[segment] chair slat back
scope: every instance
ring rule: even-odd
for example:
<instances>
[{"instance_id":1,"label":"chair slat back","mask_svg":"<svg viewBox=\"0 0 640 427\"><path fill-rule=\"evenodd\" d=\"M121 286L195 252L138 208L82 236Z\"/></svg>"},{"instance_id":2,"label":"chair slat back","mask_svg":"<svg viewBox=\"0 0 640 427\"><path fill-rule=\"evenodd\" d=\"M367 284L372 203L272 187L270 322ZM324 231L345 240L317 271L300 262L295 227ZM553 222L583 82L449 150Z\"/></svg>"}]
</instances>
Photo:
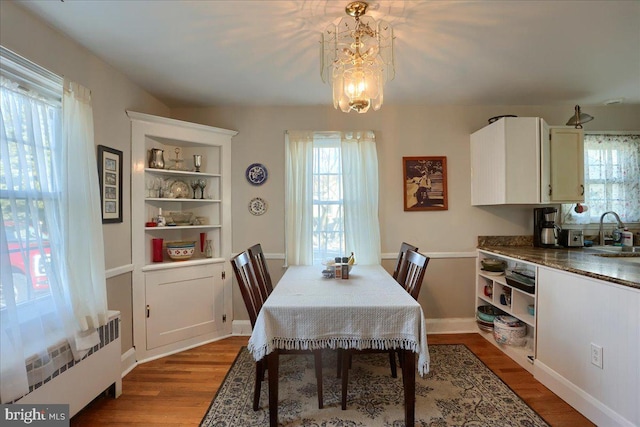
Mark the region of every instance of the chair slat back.
<instances>
[{"instance_id":1,"label":"chair slat back","mask_svg":"<svg viewBox=\"0 0 640 427\"><path fill-rule=\"evenodd\" d=\"M255 326L255 322L265 300L260 289L260 283L257 277L251 257L248 251L244 251L231 259L231 263L247 310L249 315L252 327Z\"/></svg>"},{"instance_id":2,"label":"chair slat back","mask_svg":"<svg viewBox=\"0 0 640 427\"><path fill-rule=\"evenodd\" d=\"M408 250L418 251L417 247L405 242L401 244L400 252L399 252L394 272L393 273L393 278L397 280L400 273L401 268L407 252Z\"/></svg>"},{"instance_id":3,"label":"chair slat back","mask_svg":"<svg viewBox=\"0 0 640 427\"><path fill-rule=\"evenodd\" d=\"M424 277L430 258L416 251L411 250L407 251L400 273L398 281L411 296L417 301Z\"/></svg>"},{"instance_id":4,"label":"chair slat back","mask_svg":"<svg viewBox=\"0 0 640 427\"><path fill-rule=\"evenodd\" d=\"M251 246L248 250L249 254L253 262L257 277L259 281L262 294L265 300L270 295L273 290L273 287L266 260L260 243Z\"/></svg>"}]
</instances>

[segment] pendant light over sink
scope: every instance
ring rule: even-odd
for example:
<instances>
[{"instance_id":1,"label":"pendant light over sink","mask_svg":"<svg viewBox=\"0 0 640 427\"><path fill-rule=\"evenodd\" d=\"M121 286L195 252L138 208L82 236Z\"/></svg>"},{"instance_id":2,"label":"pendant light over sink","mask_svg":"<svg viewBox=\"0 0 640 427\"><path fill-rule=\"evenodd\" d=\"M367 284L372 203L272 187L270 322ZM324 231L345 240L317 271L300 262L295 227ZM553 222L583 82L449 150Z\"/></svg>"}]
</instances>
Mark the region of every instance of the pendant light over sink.
<instances>
[{"instance_id":1,"label":"pendant light over sink","mask_svg":"<svg viewBox=\"0 0 640 427\"><path fill-rule=\"evenodd\" d=\"M581 112L579 104L575 106L575 111L574 115L570 117L570 118L566 124L568 126L575 126L576 129L582 129L582 124L592 121L594 117L588 114Z\"/></svg>"}]
</instances>

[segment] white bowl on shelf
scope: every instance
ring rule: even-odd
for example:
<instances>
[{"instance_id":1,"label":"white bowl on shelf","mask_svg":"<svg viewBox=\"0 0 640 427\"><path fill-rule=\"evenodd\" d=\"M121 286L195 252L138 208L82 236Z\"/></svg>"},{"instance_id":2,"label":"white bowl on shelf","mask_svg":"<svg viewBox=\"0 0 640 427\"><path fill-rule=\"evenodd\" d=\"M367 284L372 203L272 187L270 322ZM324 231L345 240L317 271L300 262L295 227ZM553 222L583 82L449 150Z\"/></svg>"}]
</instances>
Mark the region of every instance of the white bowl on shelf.
<instances>
[{"instance_id":1,"label":"white bowl on shelf","mask_svg":"<svg viewBox=\"0 0 640 427\"><path fill-rule=\"evenodd\" d=\"M190 259L193 255L195 251L195 241L181 241L177 242L168 242L166 245L166 250L169 257L173 260L177 261L181 261Z\"/></svg>"}]
</instances>

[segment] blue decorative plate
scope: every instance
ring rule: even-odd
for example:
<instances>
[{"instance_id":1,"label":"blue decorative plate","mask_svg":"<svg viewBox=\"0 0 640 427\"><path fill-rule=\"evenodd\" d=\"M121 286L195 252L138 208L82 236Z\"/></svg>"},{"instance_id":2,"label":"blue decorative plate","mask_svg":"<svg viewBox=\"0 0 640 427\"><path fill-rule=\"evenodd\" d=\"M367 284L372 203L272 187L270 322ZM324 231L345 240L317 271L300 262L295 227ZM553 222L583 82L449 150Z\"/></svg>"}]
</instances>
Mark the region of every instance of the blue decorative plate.
<instances>
[{"instance_id":1,"label":"blue decorative plate","mask_svg":"<svg viewBox=\"0 0 640 427\"><path fill-rule=\"evenodd\" d=\"M262 185L267 179L268 175L266 167L263 165L258 163L254 163L249 166L246 170L246 178L251 184L256 185Z\"/></svg>"}]
</instances>

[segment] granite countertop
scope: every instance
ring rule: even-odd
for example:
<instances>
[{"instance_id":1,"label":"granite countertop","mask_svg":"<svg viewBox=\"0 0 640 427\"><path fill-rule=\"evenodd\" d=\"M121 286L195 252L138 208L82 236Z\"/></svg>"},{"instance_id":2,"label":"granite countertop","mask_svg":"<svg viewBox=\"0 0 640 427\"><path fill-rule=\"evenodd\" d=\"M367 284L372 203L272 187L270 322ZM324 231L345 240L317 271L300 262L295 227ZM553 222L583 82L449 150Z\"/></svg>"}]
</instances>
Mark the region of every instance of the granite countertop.
<instances>
[{"instance_id":1,"label":"granite countertop","mask_svg":"<svg viewBox=\"0 0 640 427\"><path fill-rule=\"evenodd\" d=\"M509 241L488 237L480 236L478 240L478 249L484 250L544 266L627 286L640 289L640 263L629 262L619 258L597 256L595 251L586 248L570 248L552 249L535 247L527 240L526 236L507 236L515 238Z\"/></svg>"}]
</instances>

